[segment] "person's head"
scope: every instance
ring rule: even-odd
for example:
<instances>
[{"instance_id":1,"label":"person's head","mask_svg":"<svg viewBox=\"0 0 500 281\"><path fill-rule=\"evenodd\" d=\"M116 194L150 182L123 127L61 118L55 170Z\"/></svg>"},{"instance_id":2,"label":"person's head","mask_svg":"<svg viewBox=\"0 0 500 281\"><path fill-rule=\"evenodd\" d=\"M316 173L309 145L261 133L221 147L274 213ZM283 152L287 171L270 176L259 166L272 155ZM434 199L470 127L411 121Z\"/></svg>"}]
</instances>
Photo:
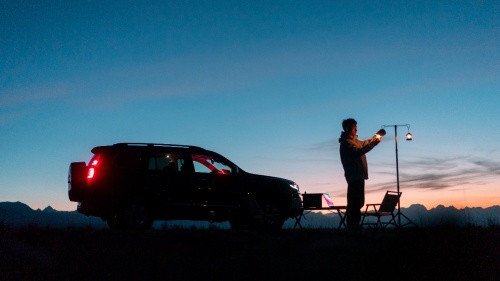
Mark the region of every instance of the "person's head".
<instances>
[{"instance_id":1,"label":"person's head","mask_svg":"<svg viewBox=\"0 0 500 281\"><path fill-rule=\"evenodd\" d=\"M342 125L344 132L348 133L351 135L355 136L357 132L357 124L356 120L352 118L348 118L348 119L343 120Z\"/></svg>"}]
</instances>

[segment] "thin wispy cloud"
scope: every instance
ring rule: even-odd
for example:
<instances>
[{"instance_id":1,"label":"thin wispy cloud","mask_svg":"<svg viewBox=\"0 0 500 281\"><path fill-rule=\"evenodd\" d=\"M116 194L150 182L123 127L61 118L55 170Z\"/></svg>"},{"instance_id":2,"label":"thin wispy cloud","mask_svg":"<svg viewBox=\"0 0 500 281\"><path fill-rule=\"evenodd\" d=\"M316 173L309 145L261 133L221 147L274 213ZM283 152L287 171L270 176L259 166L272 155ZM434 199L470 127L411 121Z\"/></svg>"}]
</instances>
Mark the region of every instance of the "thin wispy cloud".
<instances>
[{"instance_id":1,"label":"thin wispy cloud","mask_svg":"<svg viewBox=\"0 0 500 281\"><path fill-rule=\"evenodd\" d=\"M478 186L487 184L500 178L500 160L491 159L479 156L438 156L431 155L427 156L410 159L400 159L400 186L406 188L411 188L423 190L451 190L466 185L474 185ZM308 146L306 150L314 155L330 155L335 152L338 152L339 144L336 139L314 143ZM381 163L377 165L378 170L373 172L388 178L395 176L394 163ZM374 184L370 184L366 191L368 193L380 191L394 188L395 180L391 179L390 181ZM307 161L321 161L326 160L319 157L310 157Z\"/></svg>"},{"instance_id":2,"label":"thin wispy cloud","mask_svg":"<svg viewBox=\"0 0 500 281\"><path fill-rule=\"evenodd\" d=\"M294 63L289 63L282 53L280 58L272 58L280 63L269 64L269 57L273 57L275 53L264 55L254 52L248 52L247 57L232 57L228 53L212 54L196 54L188 56L172 58L138 64L121 65L116 67L106 68L75 81L66 81L71 84L77 84L79 88L74 98L84 104L98 108L109 108L145 100L160 100L165 98L207 95L216 95L239 92L240 90L271 81L277 77L298 71L300 67Z\"/></svg>"},{"instance_id":3,"label":"thin wispy cloud","mask_svg":"<svg viewBox=\"0 0 500 281\"><path fill-rule=\"evenodd\" d=\"M45 105L50 104L59 100L71 96L71 87L64 83L57 83L52 85L34 85L11 89L0 89L0 125L5 125L43 109Z\"/></svg>"},{"instance_id":4,"label":"thin wispy cloud","mask_svg":"<svg viewBox=\"0 0 500 281\"><path fill-rule=\"evenodd\" d=\"M466 185L484 185L500 177L500 161L494 161L478 157L464 156L444 158L433 157L404 161L402 163L406 168L400 172L400 185L406 188L410 188L430 190L438 190L451 189ZM371 190L384 190L394 186L394 182L388 182L376 185Z\"/></svg>"},{"instance_id":5,"label":"thin wispy cloud","mask_svg":"<svg viewBox=\"0 0 500 281\"><path fill-rule=\"evenodd\" d=\"M50 85L34 85L11 89L5 89L0 91L0 107L7 107L20 106L31 103L36 102L45 102L49 100L57 99L68 95L70 89L69 85L57 83Z\"/></svg>"},{"instance_id":6,"label":"thin wispy cloud","mask_svg":"<svg viewBox=\"0 0 500 281\"><path fill-rule=\"evenodd\" d=\"M21 118L26 115L30 113L31 111L24 109L26 110L18 110L13 112L9 111L7 111L4 109L0 109L0 126L8 124L19 118Z\"/></svg>"},{"instance_id":7,"label":"thin wispy cloud","mask_svg":"<svg viewBox=\"0 0 500 281\"><path fill-rule=\"evenodd\" d=\"M315 143L314 143L310 145L306 149L307 151L316 152L330 153L333 151L338 151L339 147L339 144L338 139L332 139L324 141Z\"/></svg>"}]
</instances>

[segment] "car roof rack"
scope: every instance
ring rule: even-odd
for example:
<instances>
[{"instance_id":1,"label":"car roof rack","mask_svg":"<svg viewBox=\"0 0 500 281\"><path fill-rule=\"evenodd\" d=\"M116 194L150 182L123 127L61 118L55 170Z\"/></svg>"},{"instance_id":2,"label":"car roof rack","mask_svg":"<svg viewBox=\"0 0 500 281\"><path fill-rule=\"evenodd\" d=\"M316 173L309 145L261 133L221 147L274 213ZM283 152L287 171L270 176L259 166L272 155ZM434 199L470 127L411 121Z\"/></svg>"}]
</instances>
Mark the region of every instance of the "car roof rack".
<instances>
[{"instance_id":1,"label":"car roof rack","mask_svg":"<svg viewBox=\"0 0 500 281\"><path fill-rule=\"evenodd\" d=\"M202 148L197 146L187 145L170 144L156 143L117 143L112 146L142 146L159 147L163 147L180 148L184 148L200 150L206 150Z\"/></svg>"}]
</instances>

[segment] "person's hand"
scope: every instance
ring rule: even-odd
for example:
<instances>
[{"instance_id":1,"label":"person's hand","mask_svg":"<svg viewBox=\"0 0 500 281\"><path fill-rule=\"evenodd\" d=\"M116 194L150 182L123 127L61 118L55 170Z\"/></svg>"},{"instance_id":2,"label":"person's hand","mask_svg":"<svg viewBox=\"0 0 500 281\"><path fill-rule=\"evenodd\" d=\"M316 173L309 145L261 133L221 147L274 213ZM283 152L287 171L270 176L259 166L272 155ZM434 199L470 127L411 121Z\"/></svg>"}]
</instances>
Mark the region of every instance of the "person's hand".
<instances>
[{"instance_id":1,"label":"person's hand","mask_svg":"<svg viewBox=\"0 0 500 281\"><path fill-rule=\"evenodd\" d=\"M377 134L373 136L371 141L373 142L377 142L377 143L381 141L382 137L381 135Z\"/></svg>"}]
</instances>

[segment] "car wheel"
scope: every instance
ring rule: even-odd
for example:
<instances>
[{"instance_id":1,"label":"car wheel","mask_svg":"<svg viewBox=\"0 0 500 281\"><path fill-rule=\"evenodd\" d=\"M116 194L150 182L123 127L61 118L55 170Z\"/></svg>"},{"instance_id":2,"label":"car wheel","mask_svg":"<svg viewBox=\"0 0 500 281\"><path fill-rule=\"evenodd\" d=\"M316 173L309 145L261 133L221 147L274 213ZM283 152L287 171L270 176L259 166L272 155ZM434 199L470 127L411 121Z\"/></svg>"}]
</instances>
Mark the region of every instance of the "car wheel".
<instances>
[{"instance_id":1,"label":"car wheel","mask_svg":"<svg viewBox=\"0 0 500 281\"><path fill-rule=\"evenodd\" d=\"M250 198L244 202L242 212L233 218L229 220L232 229L238 230L243 229L262 229L266 230L281 229L284 223L285 219L282 214L280 210L273 204L269 203L258 203L254 198Z\"/></svg>"},{"instance_id":2,"label":"car wheel","mask_svg":"<svg viewBox=\"0 0 500 281\"><path fill-rule=\"evenodd\" d=\"M150 215L149 209L145 205L141 204L131 204L123 211L123 220L126 227L130 229L148 229L152 226L153 222Z\"/></svg>"},{"instance_id":3,"label":"car wheel","mask_svg":"<svg viewBox=\"0 0 500 281\"><path fill-rule=\"evenodd\" d=\"M254 196L249 196L242 199L240 210L229 221L232 229L237 230L243 230L258 229L262 227L260 222L262 215L261 207Z\"/></svg>"},{"instance_id":4,"label":"car wheel","mask_svg":"<svg viewBox=\"0 0 500 281\"><path fill-rule=\"evenodd\" d=\"M255 223L253 223L251 219L247 217L239 216L241 217L236 217L229 220L230 225L232 230L247 230L255 228Z\"/></svg>"},{"instance_id":5,"label":"car wheel","mask_svg":"<svg viewBox=\"0 0 500 281\"><path fill-rule=\"evenodd\" d=\"M150 211L145 205L141 204L134 203L127 206L121 212L115 213L108 217L107 221L108 225L111 229L137 229L135 230L144 229L150 229L154 221L151 217Z\"/></svg>"},{"instance_id":6,"label":"car wheel","mask_svg":"<svg viewBox=\"0 0 500 281\"><path fill-rule=\"evenodd\" d=\"M121 220L121 215L117 214L119 213L114 213L112 214L111 214L106 217L106 221L110 229L115 230L123 229L124 228L122 218Z\"/></svg>"},{"instance_id":7,"label":"car wheel","mask_svg":"<svg viewBox=\"0 0 500 281\"><path fill-rule=\"evenodd\" d=\"M260 227L264 229L270 229L268 230L277 229L281 229L283 225L285 220L279 209L274 205L269 203L264 203L266 204L261 204L260 209L261 213L261 217L259 220Z\"/></svg>"}]
</instances>

